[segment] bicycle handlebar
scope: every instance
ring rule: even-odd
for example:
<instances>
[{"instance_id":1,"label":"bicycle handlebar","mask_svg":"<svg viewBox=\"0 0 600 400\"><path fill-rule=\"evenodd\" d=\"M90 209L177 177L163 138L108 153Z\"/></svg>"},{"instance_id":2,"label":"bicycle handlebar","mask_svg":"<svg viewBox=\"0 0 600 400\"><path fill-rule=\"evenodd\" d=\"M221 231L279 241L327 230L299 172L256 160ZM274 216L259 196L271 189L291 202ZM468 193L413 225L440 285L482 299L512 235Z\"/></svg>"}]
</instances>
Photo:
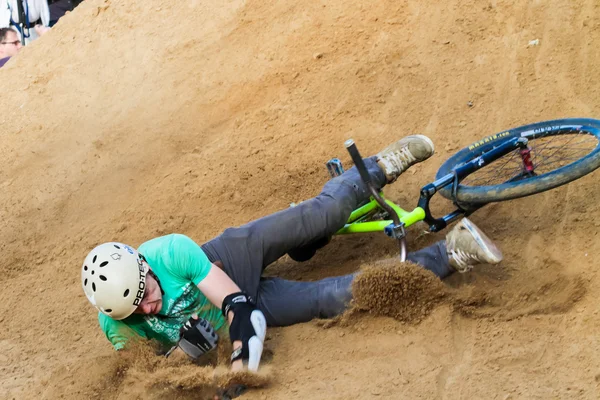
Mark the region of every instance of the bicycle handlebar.
<instances>
[{"instance_id":1,"label":"bicycle handlebar","mask_svg":"<svg viewBox=\"0 0 600 400\"><path fill-rule=\"evenodd\" d=\"M373 197L381 207L383 209L391 216L394 225L392 229L394 235L399 230L403 230L403 225L400 220L399 216L394 209L387 204L381 197L373 185L369 174L362 158L353 139L347 139L344 144L352 159L363 181L369 189ZM398 240L400 251L400 258L403 263L406 259L407 252L406 245L406 239L404 235L400 237L394 237Z\"/></svg>"}]
</instances>

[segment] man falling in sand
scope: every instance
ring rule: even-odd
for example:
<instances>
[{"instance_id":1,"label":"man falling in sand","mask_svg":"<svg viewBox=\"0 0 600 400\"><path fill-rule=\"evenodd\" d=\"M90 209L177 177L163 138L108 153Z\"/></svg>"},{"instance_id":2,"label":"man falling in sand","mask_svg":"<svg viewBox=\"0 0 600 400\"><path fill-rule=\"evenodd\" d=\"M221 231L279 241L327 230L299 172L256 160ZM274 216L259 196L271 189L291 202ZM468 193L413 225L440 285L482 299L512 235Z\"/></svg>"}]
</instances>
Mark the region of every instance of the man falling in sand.
<instances>
[{"instance_id":1,"label":"man falling in sand","mask_svg":"<svg viewBox=\"0 0 600 400\"><path fill-rule=\"evenodd\" d=\"M197 359L217 346L218 337L215 332L229 325L229 338L233 344L232 370L258 370L267 326L285 326L308 321L315 318L331 318L345 311L353 297L352 283L358 273L310 282L290 281L274 277L264 278L261 274L266 267L286 254L297 260L308 260L318 249L326 245L333 234L343 226L354 209L369 197L369 191L354 167L342 174L328 181L319 195L296 206L267 216L240 227L226 229L221 235L201 245L184 235L173 234L152 239L135 248L121 243L111 242L99 245L88 254L82 266L82 285L87 298L98 309L100 326L116 349L122 349L131 338L138 337L157 340L166 350L178 346L192 358ZM419 265L443 279L456 271L466 272L479 263L498 264L502 259L501 251L466 217L447 234L446 239L419 251L408 254L407 260ZM373 183L378 190L393 182L413 164L426 160L435 152L431 139L419 134L403 138L364 161Z\"/></svg>"}]
</instances>

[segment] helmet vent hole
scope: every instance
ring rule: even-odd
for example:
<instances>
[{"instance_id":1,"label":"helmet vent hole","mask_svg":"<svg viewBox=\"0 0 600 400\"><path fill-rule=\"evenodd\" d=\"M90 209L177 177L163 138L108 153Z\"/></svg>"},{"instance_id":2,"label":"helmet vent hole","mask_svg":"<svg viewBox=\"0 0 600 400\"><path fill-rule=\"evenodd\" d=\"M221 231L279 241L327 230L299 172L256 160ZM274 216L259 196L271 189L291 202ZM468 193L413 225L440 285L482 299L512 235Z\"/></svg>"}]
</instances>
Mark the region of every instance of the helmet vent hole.
<instances>
[{"instance_id":1,"label":"helmet vent hole","mask_svg":"<svg viewBox=\"0 0 600 400\"><path fill-rule=\"evenodd\" d=\"M87 277L84 281L84 286L86 286L88 281Z\"/></svg>"},{"instance_id":2,"label":"helmet vent hole","mask_svg":"<svg viewBox=\"0 0 600 400\"><path fill-rule=\"evenodd\" d=\"M120 250L120 247L119 246L115 244L114 247Z\"/></svg>"},{"instance_id":3,"label":"helmet vent hole","mask_svg":"<svg viewBox=\"0 0 600 400\"><path fill-rule=\"evenodd\" d=\"M123 295L123 297L127 298L126 297L129 295L130 290L129 292L129 289L126 289Z\"/></svg>"},{"instance_id":4,"label":"helmet vent hole","mask_svg":"<svg viewBox=\"0 0 600 400\"><path fill-rule=\"evenodd\" d=\"M100 266L101 267L103 267L107 265L108 263L108 261L105 261L101 263Z\"/></svg>"},{"instance_id":5,"label":"helmet vent hole","mask_svg":"<svg viewBox=\"0 0 600 400\"><path fill-rule=\"evenodd\" d=\"M112 309L105 309L104 311L108 313L111 313L112 311Z\"/></svg>"},{"instance_id":6,"label":"helmet vent hole","mask_svg":"<svg viewBox=\"0 0 600 400\"><path fill-rule=\"evenodd\" d=\"M106 281L107 279L105 276L101 275L99 275L99 277L102 281Z\"/></svg>"},{"instance_id":7,"label":"helmet vent hole","mask_svg":"<svg viewBox=\"0 0 600 400\"><path fill-rule=\"evenodd\" d=\"M88 267L86 266L84 266L84 271L87 271L88 269Z\"/></svg>"},{"instance_id":8,"label":"helmet vent hole","mask_svg":"<svg viewBox=\"0 0 600 400\"><path fill-rule=\"evenodd\" d=\"M96 287L94 282L92 282L92 289L95 293L96 290Z\"/></svg>"},{"instance_id":9,"label":"helmet vent hole","mask_svg":"<svg viewBox=\"0 0 600 400\"><path fill-rule=\"evenodd\" d=\"M97 258L97 256L96 254L93 258L92 263L95 263Z\"/></svg>"}]
</instances>

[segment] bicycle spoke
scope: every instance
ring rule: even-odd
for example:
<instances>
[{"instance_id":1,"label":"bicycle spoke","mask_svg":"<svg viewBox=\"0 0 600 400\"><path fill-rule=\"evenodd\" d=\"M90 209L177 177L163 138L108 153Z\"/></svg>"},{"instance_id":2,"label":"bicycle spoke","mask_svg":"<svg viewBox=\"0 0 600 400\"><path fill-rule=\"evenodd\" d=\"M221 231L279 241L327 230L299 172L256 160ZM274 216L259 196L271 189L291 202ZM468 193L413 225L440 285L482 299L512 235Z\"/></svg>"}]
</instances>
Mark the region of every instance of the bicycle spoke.
<instances>
[{"instance_id":1,"label":"bicycle spoke","mask_svg":"<svg viewBox=\"0 0 600 400\"><path fill-rule=\"evenodd\" d=\"M564 150L565 147L564 146L569 144L573 139L576 136L572 136L567 143L562 145L555 148L554 152L549 156L547 157L551 157L552 156L560 150ZM551 137L551 139L546 141L545 145L543 149L544 150L548 149L554 138L555 137ZM536 151L540 153L541 153L541 150Z\"/></svg>"},{"instance_id":2,"label":"bicycle spoke","mask_svg":"<svg viewBox=\"0 0 600 400\"><path fill-rule=\"evenodd\" d=\"M579 160L592 151L598 144L596 137L589 134L580 132L574 133L563 132L559 134L553 131L553 134L530 139L529 144L531 151L531 160L536 176L542 175L563 167ZM520 152L518 150L508 154L485 167L468 176L461 184L469 186L488 186L500 184L523 175L524 167Z\"/></svg>"},{"instance_id":3,"label":"bicycle spoke","mask_svg":"<svg viewBox=\"0 0 600 400\"><path fill-rule=\"evenodd\" d=\"M533 163L536 170L540 167L545 166L547 167L556 163L560 163L562 167L573 161L576 161L592 150L595 146L591 148L581 149L583 151L577 153L572 150L579 150L578 148L574 148L572 145L575 138L581 139L582 135L572 135L567 142L560 146L550 146L555 140L548 140L542 148L534 149L534 158ZM543 150L553 150L549 155L541 156ZM594 140L586 141L589 143L597 142L594 137ZM577 144L584 142L580 140L581 141L574 143ZM536 162L536 161L541 158L541 162ZM563 153L568 150L568 154ZM553 139L557 137L550 137ZM565 135L562 136L564 139Z\"/></svg>"}]
</instances>

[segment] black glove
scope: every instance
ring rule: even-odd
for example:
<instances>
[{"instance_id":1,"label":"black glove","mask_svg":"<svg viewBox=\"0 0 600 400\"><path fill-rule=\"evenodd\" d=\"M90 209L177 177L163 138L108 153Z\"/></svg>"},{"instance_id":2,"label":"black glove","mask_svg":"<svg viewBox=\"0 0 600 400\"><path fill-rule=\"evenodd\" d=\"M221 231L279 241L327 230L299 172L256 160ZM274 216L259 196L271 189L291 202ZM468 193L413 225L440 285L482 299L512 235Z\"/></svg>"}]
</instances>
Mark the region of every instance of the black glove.
<instances>
[{"instance_id":1,"label":"black glove","mask_svg":"<svg viewBox=\"0 0 600 400\"><path fill-rule=\"evenodd\" d=\"M186 354L195 360L201 356L216 348L219 339L212 326L206 319L191 317L180 329L180 338L178 345Z\"/></svg>"},{"instance_id":2,"label":"black glove","mask_svg":"<svg viewBox=\"0 0 600 400\"><path fill-rule=\"evenodd\" d=\"M259 365L263 349L263 345L266 333L266 320L262 312L256 308L250 297L241 292L228 295L224 300L222 307L223 314L227 319L229 311L234 313L233 319L230 325L229 333L231 342L238 341L242 341L242 347L234 350L231 357L231 362L241 359L249 370L256 371Z\"/></svg>"}]
</instances>

